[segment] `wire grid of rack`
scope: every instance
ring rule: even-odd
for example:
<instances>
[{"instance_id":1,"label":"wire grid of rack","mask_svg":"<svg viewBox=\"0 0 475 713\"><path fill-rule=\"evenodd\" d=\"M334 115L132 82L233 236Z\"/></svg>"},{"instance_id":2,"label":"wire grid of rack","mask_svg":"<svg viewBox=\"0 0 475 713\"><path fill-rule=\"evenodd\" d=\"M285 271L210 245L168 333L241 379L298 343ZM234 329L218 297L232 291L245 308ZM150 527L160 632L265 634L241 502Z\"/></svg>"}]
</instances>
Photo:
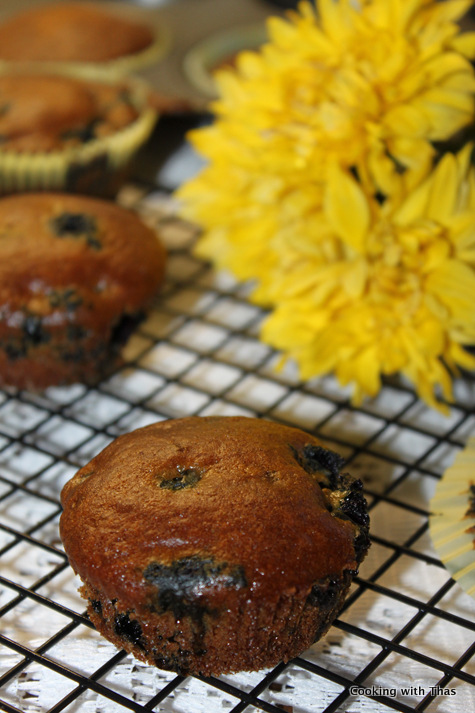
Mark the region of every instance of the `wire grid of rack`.
<instances>
[{"instance_id":1,"label":"wire grid of rack","mask_svg":"<svg viewBox=\"0 0 475 713\"><path fill-rule=\"evenodd\" d=\"M348 395L331 377L300 383L291 364L277 371L278 355L258 340L259 326L266 314L247 300L247 288L234 282L229 275L216 274L190 252L198 231L176 217L172 198L134 183L121 194L121 201L158 229L169 251L168 280L152 311L125 348L126 365L96 387L50 388L41 395L9 390L0 393L0 708L10 713L156 711L199 713L255 711L280 712L475 711L475 602L456 585L438 559L428 533L429 502L438 479L475 429L473 383L467 380L456 383L456 404L446 419L422 405L408 386L396 381L387 383L379 397L357 409L349 405ZM352 587L344 609L327 635L296 659L270 670L212 678L184 677L141 664L100 637L85 616L85 604L77 593L78 582L67 562L58 534L59 491L72 474L118 435L160 419L207 414L256 416L307 429L347 458L348 470L364 480L371 516L372 547Z\"/></svg>"}]
</instances>

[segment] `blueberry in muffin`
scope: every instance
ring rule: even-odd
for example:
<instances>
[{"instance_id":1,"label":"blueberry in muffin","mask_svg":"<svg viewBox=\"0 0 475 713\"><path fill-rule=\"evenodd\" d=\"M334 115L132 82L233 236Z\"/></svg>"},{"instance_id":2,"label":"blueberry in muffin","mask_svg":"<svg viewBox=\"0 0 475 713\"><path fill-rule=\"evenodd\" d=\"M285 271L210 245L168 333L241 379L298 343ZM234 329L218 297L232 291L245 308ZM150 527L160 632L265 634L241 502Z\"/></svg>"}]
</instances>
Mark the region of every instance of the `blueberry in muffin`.
<instances>
[{"instance_id":1,"label":"blueberry in muffin","mask_svg":"<svg viewBox=\"0 0 475 713\"><path fill-rule=\"evenodd\" d=\"M325 633L341 608L351 582L369 547L369 521L360 481L341 471L343 463L339 456L323 447L316 438L300 430L257 419L237 417L191 417L156 423L119 437L73 477L62 490L61 536L71 565L83 581L81 592L88 601L88 614L99 631L109 640L150 664L182 673L212 674L269 667L299 654Z\"/></svg>"},{"instance_id":2,"label":"blueberry in muffin","mask_svg":"<svg viewBox=\"0 0 475 713\"><path fill-rule=\"evenodd\" d=\"M165 263L165 252L156 233L131 212L111 202L87 197L48 193L36 194L32 193L1 198L0 204L0 384L29 389L42 389L48 386L75 382L94 383L121 364L121 348L150 305L162 281Z\"/></svg>"},{"instance_id":3,"label":"blueberry in muffin","mask_svg":"<svg viewBox=\"0 0 475 713\"><path fill-rule=\"evenodd\" d=\"M113 198L130 174L133 160L139 149L145 145L151 135L158 117L159 107L146 83L132 77L120 80L91 80L63 74L21 69L0 72L0 195L41 190L58 190Z\"/></svg>"},{"instance_id":4,"label":"blueberry in muffin","mask_svg":"<svg viewBox=\"0 0 475 713\"><path fill-rule=\"evenodd\" d=\"M93 140L102 138L117 132L135 122L139 115L132 93L125 82L111 83L87 81L69 76L37 73L12 72L0 74L0 150L32 153L56 151L73 148Z\"/></svg>"}]
</instances>

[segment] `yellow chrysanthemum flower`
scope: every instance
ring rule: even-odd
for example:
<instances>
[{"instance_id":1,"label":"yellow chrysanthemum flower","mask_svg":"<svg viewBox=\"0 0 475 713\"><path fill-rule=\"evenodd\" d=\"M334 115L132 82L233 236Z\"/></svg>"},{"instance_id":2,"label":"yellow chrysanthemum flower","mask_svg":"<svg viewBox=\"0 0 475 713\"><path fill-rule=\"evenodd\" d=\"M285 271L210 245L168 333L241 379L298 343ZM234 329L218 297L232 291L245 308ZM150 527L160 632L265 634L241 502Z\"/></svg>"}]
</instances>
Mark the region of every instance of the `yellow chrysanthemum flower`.
<instances>
[{"instance_id":1,"label":"yellow chrysanthemum flower","mask_svg":"<svg viewBox=\"0 0 475 713\"><path fill-rule=\"evenodd\" d=\"M192 134L193 144L208 161L203 171L179 190L186 215L204 227L196 252L242 279L253 279L258 286L252 298L275 309L264 326L262 338L298 362L303 379L334 371L343 384L354 383L354 400L378 393L382 376L403 372L429 404L440 407L439 397L451 398L451 375L458 367L475 368L475 360L463 347L475 343L473 299L475 292L475 174L469 168L469 147L456 157L448 153L434 170L436 142L445 141L473 122L475 111L475 75L469 59L475 55L475 33L460 34L456 21L473 5L470 0L317 0L317 11L306 1L287 20L274 18L269 23L269 42L258 52L241 53L235 70L224 70L217 75L220 98L214 105L215 123Z\"/></svg>"},{"instance_id":2,"label":"yellow chrysanthemum flower","mask_svg":"<svg viewBox=\"0 0 475 713\"><path fill-rule=\"evenodd\" d=\"M311 239L322 205L322 197L328 168L335 164L355 170L364 187L390 195L402 194L424 177L432 166L434 151L432 142L447 139L474 119L475 74L468 58L475 55L475 33L460 34L456 21L472 4L471 0L448 0L442 3L426 0L319 0L317 11L306 1L288 19L272 18L268 24L270 40L259 52L241 53L236 70L224 70L216 74L220 98L213 106L217 118L212 126L193 132L191 141L208 162L207 167L178 192L185 205L185 215L201 224L205 230L197 252L232 271L241 279L262 278L281 258L274 248L274 241L285 233L292 233L300 240Z\"/></svg>"},{"instance_id":3,"label":"yellow chrysanthemum flower","mask_svg":"<svg viewBox=\"0 0 475 713\"><path fill-rule=\"evenodd\" d=\"M354 383L356 404L365 395L375 396L381 387L381 376L401 372L413 382L420 396L429 404L440 408L439 395L451 399L451 372L458 367L475 368L475 359L463 347L475 343L475 171L470 165L471 145L457 155L446 154L431 175L414 191L404 198L389 199L382 204L366 193L351 175L336 166L330 170L324 197L320 232L312 254L294 249L288 252L288 271L273 275L272 286L277 306L263 327L262 339L298 361L303 379L333 371L342 384Z\"/></svg>"}]
</instances>

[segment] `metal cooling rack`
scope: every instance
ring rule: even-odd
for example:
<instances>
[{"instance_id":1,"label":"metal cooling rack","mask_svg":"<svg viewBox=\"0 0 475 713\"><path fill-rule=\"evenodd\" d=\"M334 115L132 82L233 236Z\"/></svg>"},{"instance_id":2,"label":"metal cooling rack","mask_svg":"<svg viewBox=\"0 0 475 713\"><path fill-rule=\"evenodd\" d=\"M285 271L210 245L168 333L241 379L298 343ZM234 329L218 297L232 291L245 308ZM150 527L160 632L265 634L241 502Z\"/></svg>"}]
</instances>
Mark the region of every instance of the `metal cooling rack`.
<instances>
[{"instance_id":1,"label":"metal cooling rack","mask_svg":"<svg viewBox=\"0 0 475 713\"><path fill-rule=\"evenodd\" d=\"M224 274L217 274L190 253L197 229L177 219L173 202L167 193L134 184L121 193L120 202L138 211L148 223L158 228L169 251L168 278L154 309L125 348L126 365L95 388L51 388L39 396L13 390L0 392L0 709L12 713L118 713L122 711L201 713L265 711L275 713L414 711L475 711L475 602L456 585L437 558L428 533L428 506L437 481L475 428L473 382L461 381L456 385L457 402L446 419L424 407L407 385L389 381L378 398L357 409L349 405L348 394L330 377L301 384L291 366L275 371L278 356L257 340L264 313L246 300L246 289ZM296 659L271 670L212 678L183 677L140 663L97 635L85 615L85 605L77 593L78 582L68 565L58 534L59 491L72 474L119 434L164 418L210 414L259 416L306 429L346 456L349 470L364 479L371 515L373 544L341 614L326 637Z\"/></svg>"}]
</instances>

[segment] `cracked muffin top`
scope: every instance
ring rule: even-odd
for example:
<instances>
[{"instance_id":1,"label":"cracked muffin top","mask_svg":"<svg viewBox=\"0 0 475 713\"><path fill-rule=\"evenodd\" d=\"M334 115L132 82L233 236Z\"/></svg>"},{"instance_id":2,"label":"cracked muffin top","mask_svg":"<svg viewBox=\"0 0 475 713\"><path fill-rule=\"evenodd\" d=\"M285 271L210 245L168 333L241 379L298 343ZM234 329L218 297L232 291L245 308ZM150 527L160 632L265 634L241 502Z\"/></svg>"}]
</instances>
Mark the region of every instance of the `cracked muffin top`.
<instances>
[{"instance_id":1,"label":"cracked muffin top","mask_svg":"<svg viewBox=\"0 0 475 713\"><path fill-rule=\"evenodd\" d=\"M59 61L102 62L135 54L149 47L154 42L154 35L146 24L130 20L87 3L61 2L28 9L6 19L0 26L0 60L13 61Z\"/></svg>"},{"instance_id":2,"label":"cracked muffin top","mask_svg":"<svg viewBox=\"0 0 475 713\"><path fill-rule=\"evenodd\" d=\"M218 609L250 593L270 603L284 593L309 592L314 583L350 570L353 575L368 547L368 518L360 482L340 473L342 461L338 455L322 447L316 438L302 431L263 420L238 417L192 417L156 423L120 437L66 483L62 493L61 536L72 567L88 585L112 599L118 597L123 607L158 607L172 609L178 618L196 598L206 597L207 607Z\"/></svg>"},{"instance_id":3,"label":"cracked muffin top","mask_svg":"<svg viewBox=\"0 0 475 713\"><path fill-rule=\"evenodd\" d=\"M0 75L0 150L35 153L66 149L84 144L93 139L103 138L124 128L136 120L139 114L131 94L125 83L114 85L98 82L89 82L65 76L13 73Z\"/></svg>"}]
</instances>

